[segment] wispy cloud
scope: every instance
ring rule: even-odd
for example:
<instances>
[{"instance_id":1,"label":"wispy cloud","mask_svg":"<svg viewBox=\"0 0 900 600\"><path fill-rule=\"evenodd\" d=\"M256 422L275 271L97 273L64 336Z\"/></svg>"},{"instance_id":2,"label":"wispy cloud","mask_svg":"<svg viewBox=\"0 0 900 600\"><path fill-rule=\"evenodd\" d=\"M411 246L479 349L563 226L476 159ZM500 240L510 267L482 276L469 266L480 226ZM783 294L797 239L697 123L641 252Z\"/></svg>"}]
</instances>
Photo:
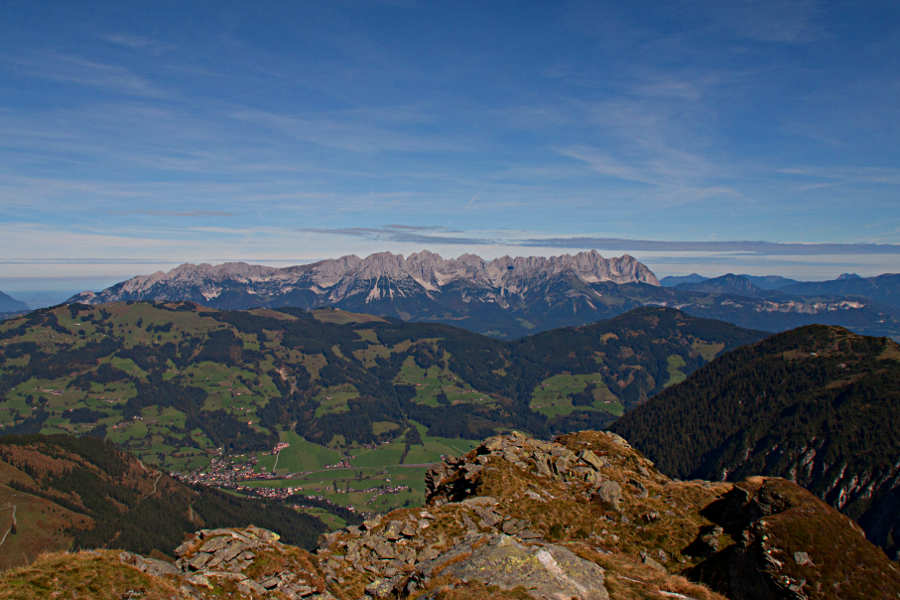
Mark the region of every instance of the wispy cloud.
<instances>
[{"instance_id":1,"label":"wispy cloud","mask_svg":"<svg viewBox=\"0 0 900 600\"><path fill-rule=\"evenodd\" d=\"M825 180L818 184L812 183L813 188L818 185L822 186L842 184L868 184L889 185L893 186L900 185L900 169L869 166L835 166L827 168L808 166L792 167L778 169L777 172L785 175L803 178Z\"/></svg>"},{"instance_id":2,"label":"wispy cloud","mask_svg":"<svg viewBox=\"0 0 900 600\"><path fill-rule=\"evenodd\" d=\"M466 150L467 146L452 135L431 136L423 133L410 133L386 123L382 125L374 125L352 113L333 113L321 114L313 118L253 109L234 110L229 116L233 119L252 123L265 127L275 134L314 143L320 146L355 152L401 151L458 152Z\"/></svg>"},{"instance_id":3,"label":"wispy cloud","mask_svg":"<svg viewBox=\"0 0 900 600\"><path fill-rule=\"evenodd\" d=\"M440 234L419 233L425 231L446 231L441 227L429 227L394 225L389 225L384 227L317 228L301 228L300 231L312 233L354 237L368 240L400 243L456 245L487 245L496 244L497 240L486 238Z\"/></svg>"},{"instance_id":4,"label":"wispy cloud","mask_svg":"<svg viewBox=\"0 0 900 600\"><path fill-rule=\"evenodd\" d=\"M713 19L724 28L732 31L740 36L754 41L797 44L808 43L820 38L827 33L819 22L821 10L816 0L779 0L764 2L749 0L732 1L723 3L713 3L710 8Z\"/></svg>"},{"instance_id":5,"label":"wispy cloud","mask_svg":"<svg viewBox=\"0 0 900 600\"><path fill-rule=\"evenodd\" d=\"M103 40L113 44L134 50L139 50L146 51L154 55L158 55L174 49L173 45L161 42L151 38L133 34L119 33L114 33L101 36Z\"/></svg>"},{"instance_id":6,"label":"wispy cloud","mask_svg":"<svg viewBox=\"0 0 900 600\"><path fill-rule=\"evenodd\" d=\"M759 241L667 241L632 239L583 237L553 237L516 240L523 246L571 248L591 248L618 251L695 252L734 253L764 255L801 255L808 256L845 254L883 254L900 255L900 245L893 244L845 243L782 243Z\"/></svg>"},{"instance_id":7,"label":"wispy cloud","mask_svg":"<svg viewBox=\"0 0 900 600\"><path fill-rule=\"evenodd\" d=\"M417 226L389 225L381 227L304 228L300 231L339 236L346 236L379 241L457 245L490 245L511 247L584 249L630 252L666 252L679 253L688 252L703 253L783 256L788 255L809 256L867 254L878 254L893 255L900 254L900 244L857 243L784 243L761 241L676 241L582 236L560 237L530 237L514 233L487 236L463 235L448 235L449 231L439 226ZM465 233L460 230L451 233Z\"/></svg>"},{"instance_id":8,"label":"wispy cloud","mask_svg":"<svg viewBox=\"0 0 900 600\"><path fill-rule=\"evenodd\" d=\"M194 218L207 217L229 217L236 216L235 212L216 210L195 210L189 211L155 210L134 210L130 211L125 210L121 211L110 211L110 214L123 215L138 215L168 217L190 217Z\"/></svg>"},{"instance_id":9,"label":"wispy cloud","mask_svg":"<svg viewBox=\"0 0 900 600\"><path fill-rule=\"evenodd\" d=\"M662 182L660 178L644 169L633 166L613 157L601 150L586 146L570 146L572 147L557 148L556 152L561 155L587 164L591 170L601 175L644 184L656 185Z\"/></svg>"},{"instance_id":10,"label":"wispy cloud","mask_svg":"<svg viewBox=\"0 0 900 600\"><path fill-rule=\"evenodd\" d=\"M58 82L69 83L96 88L125 95L155 98L163 98L170 95L145 78L124 67L86 59L76 55L62 54L55 52L48 52L37 55L13 58L7 58L6 62L18 67L20 72L29 76Z\"/></svg>"}]
</instances>

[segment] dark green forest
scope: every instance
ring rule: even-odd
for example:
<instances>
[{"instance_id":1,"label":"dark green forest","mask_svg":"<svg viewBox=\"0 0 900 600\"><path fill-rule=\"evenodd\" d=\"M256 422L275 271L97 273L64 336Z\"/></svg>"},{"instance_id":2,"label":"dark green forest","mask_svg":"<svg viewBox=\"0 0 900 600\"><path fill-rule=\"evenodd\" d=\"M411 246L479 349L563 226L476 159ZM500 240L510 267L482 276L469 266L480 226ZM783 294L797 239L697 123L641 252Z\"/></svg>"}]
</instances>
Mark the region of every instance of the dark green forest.
<instances>
[{"instance_id":1,"label":"dark green forest","mask_svg":"<svg viewBox=\"0 0 900 600\"><path fill-rule=\"evenodd\" d=\"M777 475L793 479L860 522L875 542L893 551L900 540L900 504L897 463L900 452L900 346L887 338L863 337L837 327L809 326L770 337L764 341L729 352L694 372L686 381L665 390L615 423L612 428L657 463L662 472L682 478L724 479L737 480L756 474Z\"/></svg>"}]
</instances>

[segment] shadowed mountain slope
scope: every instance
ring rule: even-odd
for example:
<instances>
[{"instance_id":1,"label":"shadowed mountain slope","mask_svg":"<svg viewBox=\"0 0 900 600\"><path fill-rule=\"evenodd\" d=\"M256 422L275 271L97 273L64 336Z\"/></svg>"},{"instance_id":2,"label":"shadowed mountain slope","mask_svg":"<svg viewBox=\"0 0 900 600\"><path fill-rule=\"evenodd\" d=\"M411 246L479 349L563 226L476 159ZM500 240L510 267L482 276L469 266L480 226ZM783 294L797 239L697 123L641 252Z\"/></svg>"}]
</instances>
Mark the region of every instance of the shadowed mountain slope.
<instances>
[{"instance_id":1,"label":"shadowed mountain slope","mask_svg":"<svg viewBox=\"0 0 900 600\"><path fill-rule=\"evenodd\" d=\"M667 389L619 420L612 429L628 438L657 463L661 470L674 476L734 480L754 474L779 475L796 481L861 523L871 539L895 556L900 545L900 346L888 339L860 336L836 327L811 326L773 336L761 342L725 354L692 374L685 382Z\"/></svg>"},{"instance_id":2,"label":"shadowed mountain slope","mask_svg":"<svg viewBox=\"0 0 900 600\"><path fill-rule=\"evenodd\" d=\"M0 313L11 313L22 312L28 310L28 306L23 302L19 301L0 291Z\"/></svg>"},{"instance_id":3,"label":"shadowed mountain slope","mask_svg":"<svg viewBox=\"0 0 900 600\"><path fill-rule=\"evenodd\" d=\"M77 438L63 435L33 436L0 436L0 536L3 540L0 556L0 570L31 561L43 552L69 549L111 547L149 554L168 555L187 533L204 526L240 526L252 521L279 531L286 541L310 548L325 526L317 519L282 506L235 497L210 488L191 488L156 470L147 468L138 460L109 443L92 438Z\"/></svg>"}]
</instances>

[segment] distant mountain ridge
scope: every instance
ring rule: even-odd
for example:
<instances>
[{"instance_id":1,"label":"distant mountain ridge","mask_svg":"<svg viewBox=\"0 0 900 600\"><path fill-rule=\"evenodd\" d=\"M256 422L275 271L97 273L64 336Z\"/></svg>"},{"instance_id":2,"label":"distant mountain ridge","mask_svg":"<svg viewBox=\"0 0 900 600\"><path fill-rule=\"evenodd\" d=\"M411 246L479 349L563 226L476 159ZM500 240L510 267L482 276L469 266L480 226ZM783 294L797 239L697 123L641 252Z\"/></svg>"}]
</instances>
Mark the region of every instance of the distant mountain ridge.
<instances>
[{"instance_id":1,"label":"distant mountain ridge","mask_svg":"<svg viewBox=\"0 0 900 600\"><path fill-rule=\"evenodd\" d=\"M95 304L124 301L186 301L224 310L294 307L306 310L325 307L415 321L440 322L506 340L561 327L578 326L610 318L642 306L663 306L683 310L698 317L725 320L745 328L779 331L813 323L841 325L863 334L900 336L900 313L865 297L824 294L792 295L769 287L785 282L770 277L754 278L733 275L663 288L650 269L629 255L607 259L595 251L552 257L505 257L488 261L469 253L452 260L424 250L406 257L383 252L364 258L349 256L305 265L277 268L241 263L182 265L172 270L129 279L99 292L85 292L72 297L70 303Z\"/></svg>"},{"instance_id":2,"label":"distant mountain ridge","mask_svg":"<svg viewBox=\"0 0 900 600\"><path fill-rule=\"evenodd\" d=\"M735 275L730 273L719 277L708 277L695 273L687 275L667 276L659 280L661 286L675 288L697 290L707 289L715 285L730 284L736 292L740 285L749 285L755 287L757 292L777 291L785 294L804 297L817 296L842 296L863 297L887 306L900 307L900 274L887 273L870 277L863 277L854 273L844 273L832 280L820 281L800 281L775 275L757 276L742 274ZM740 279L747 281L739 283Z\"/></svg>"},{"instance_id":3,"label":"distant mountain ridge","mask_svg":"<svg viewBox=\"0 0 900 600\"><path fill-rule=\"evenodd\" d=\"M731 276L743 278L747 280L753 285L764 290L776 290L787 286L804 282L776 275L766 275L760 276L744 274L739 274L735 275L730 273L725 276ZM705 276L695 273L684 275L667 276L660 279L660 284L665 287L674 287L685 284L697 284L718 278Z\"/></svg>"},{"instance_id":4,"label":"distant mountain ridge","mask_svg":"<svg viewBox=\"0 0 900 600\"><path fill-rule=\"evenodd\" d=\"M245 284L248 294L256 296L287 296L300 289L308 290L323 303L335 303L357 294L365 294L367 300L378 300L384 295L400 298L415 292L417 286L426 293L432 293L461 280L498 295L497 299L526 290L531 280L571 273L585 283L611 282L616 284L637 282L660 285L651 270L629 255L607 259L595 251L550 257L503 257L488 261L473 254L465 254L455 259L447 259L426 250L405 257L387 252L373 254L363 259L353 255L302 265L278 268L242 263L225 263L217 266L184 264L168 272L135 277L96 294L86 292L71 298L73 302L94 303L127 300L171 300L169 288L196 296L177 299L205 302L221 297L230 282ZM383 278L395 283L385 286L380 284ZM372 282L372 286L360 286L361 282Z\"/></svg>"},{"instance_id":5,"label":"distant mountain ridge","mask_svg":"<svg viewBox=\"0 0 900 600\"><path fill-rule=\"evenodd\" d=\"M0 291L0 313L12 313L26 311L28 310L28 306L24 303Z\"/></svg>"},{"instance_id":6,"label":"distant mountain ridge","mask_svg":"<svg viewBox=\"0 0 900 600\"><path fill-rule=\"evenodd\" d=\"M852 274L845 274L834 280L819 282L800 282L781 288L784 293L802 296L825 295L836 295L864 297L891 307L900 308L900 274L884 274L872 277L862 277Z\"/></svg>"},{"instance_id":7,"label":"distant mountain ridge","mask_svg":"<svg viewBox=\"0 0 900 600\"><path fill-rule=\"evenodd\" d=\"M772 291L757 287L749 277L729 273L719 277L707 279L702 281L681 283L674 287L678 289L720 294L735 294L747 297L758 297L770 295Z\"/></svg>"}]
</instances>

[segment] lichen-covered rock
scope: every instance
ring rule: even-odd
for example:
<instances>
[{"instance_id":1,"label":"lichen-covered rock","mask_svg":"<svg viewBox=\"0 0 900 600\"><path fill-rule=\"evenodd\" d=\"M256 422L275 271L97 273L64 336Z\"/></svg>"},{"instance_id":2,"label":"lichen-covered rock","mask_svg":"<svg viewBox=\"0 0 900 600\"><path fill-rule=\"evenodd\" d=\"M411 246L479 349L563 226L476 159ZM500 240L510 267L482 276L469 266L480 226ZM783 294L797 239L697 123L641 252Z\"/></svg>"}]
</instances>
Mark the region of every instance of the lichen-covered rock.
<instances>
[{"instance_id":1,"label":"lichen-covered rock","mask_svg":"<svg viewBox=\"0 0 900 600\"><path fill-rule=\"evenodd\" d=\"M617 512L621 512L622 494L622 490L620 485L615 481L602 481L592 496L591 500L603 508Z\"/></svg>"},{"instance_id":2,"label":"lichen-covered rock","mask_svg":"<svg viewBox=\"0 0 900 600\"><path fill-rule=\"evenodd\" d=\"M319 573L317 563L312 555L298 548L280 543L276 533L253 526L241 529L227 529L200 530L176 549L175 553L178 558L172 569L202 596L204 589L211 589L216 585L223 585L249 597L293 600L327 593L325 582Z\"/></svg>"},{"instance_id":3,"label":"lichen-covered rock","mask_svg":"<svg viewBox=\"0 0 900 600\"><path fill-rule=\"evenodd\" d=\"M443 555L433 560L422 563L409 583L414 587L428 581L438 575L463 582L476 581L506 590L521 589L531 597L540 600L609 600L609 595L604 585L604 570L595 564L579 557L565 547L552 544L525 545L512 536L499 535L477 536L465 539Z\"/></svg>"}]
</instances>

